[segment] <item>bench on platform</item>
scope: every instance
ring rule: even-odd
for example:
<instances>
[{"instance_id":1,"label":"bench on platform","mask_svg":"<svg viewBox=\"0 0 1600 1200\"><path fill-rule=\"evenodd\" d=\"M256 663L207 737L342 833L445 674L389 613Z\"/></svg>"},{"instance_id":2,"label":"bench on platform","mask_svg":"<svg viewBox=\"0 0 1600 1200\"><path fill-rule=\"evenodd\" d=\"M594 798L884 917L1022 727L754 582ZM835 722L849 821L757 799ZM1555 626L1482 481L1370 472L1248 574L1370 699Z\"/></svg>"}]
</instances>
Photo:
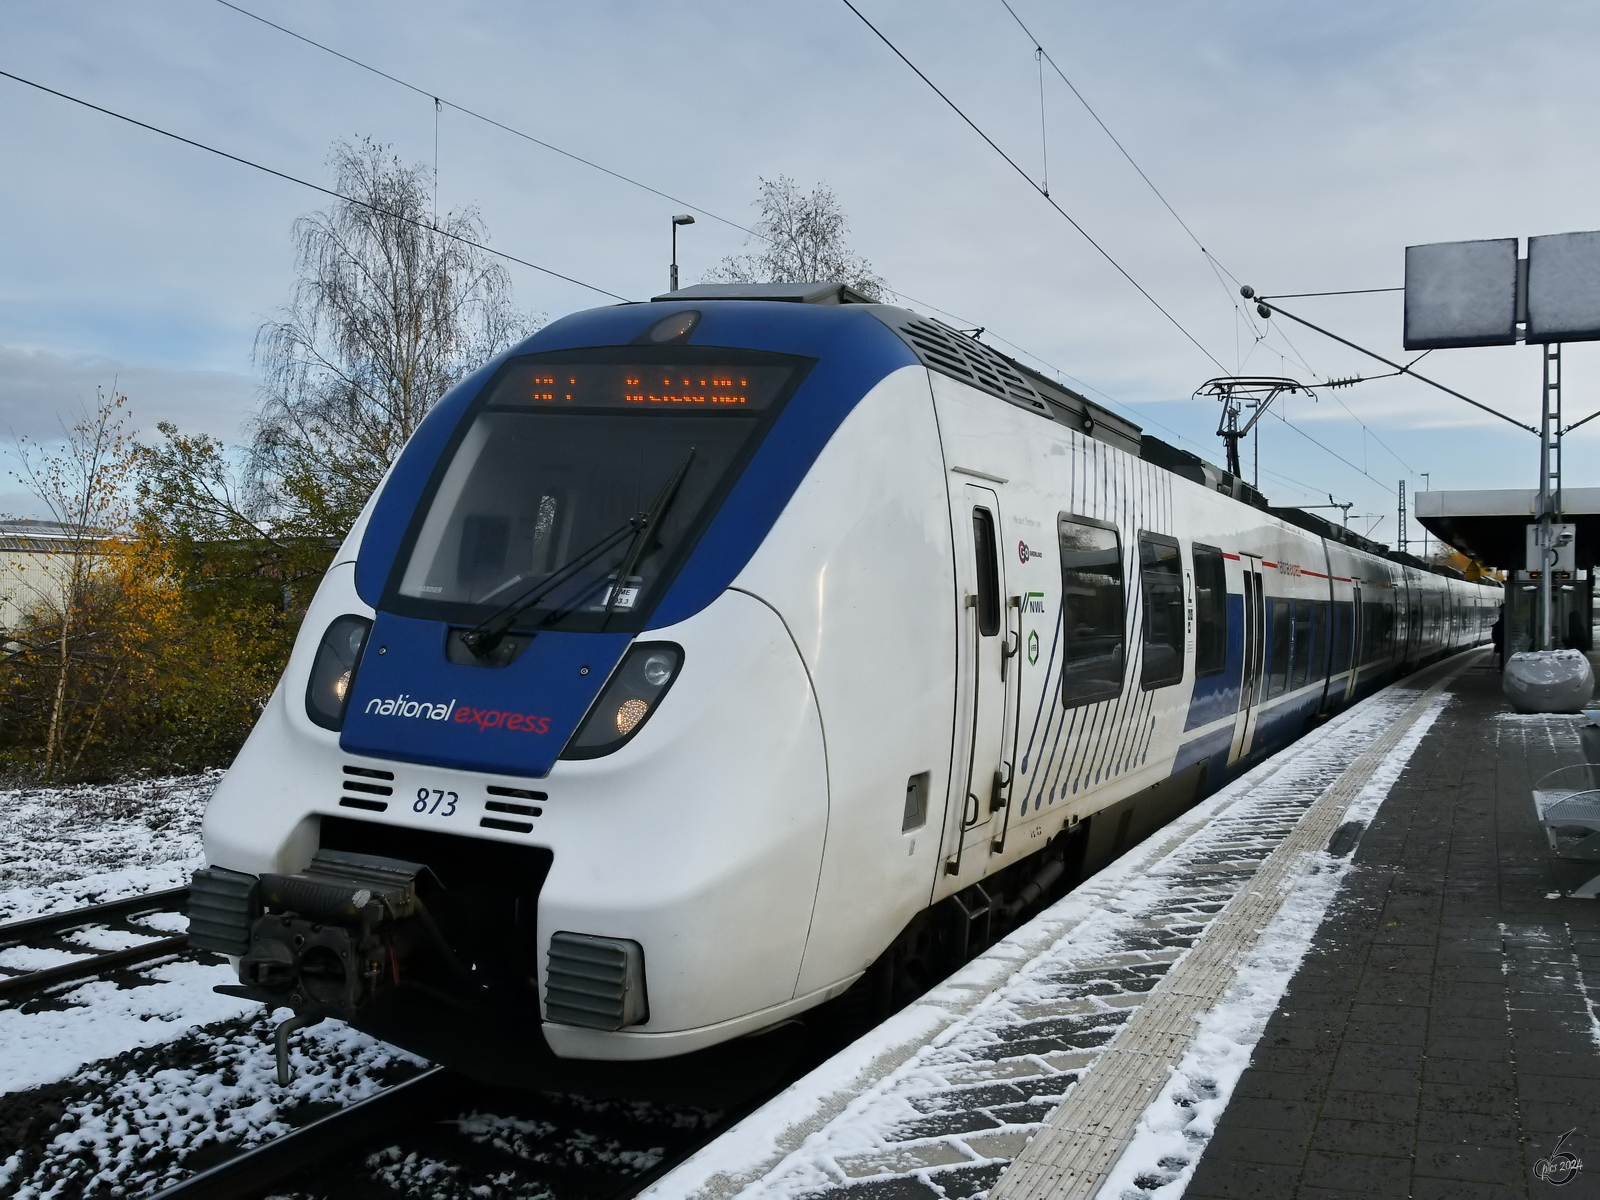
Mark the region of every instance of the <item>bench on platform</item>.
<instances>
[{"instance_id":1,"label":"bench on platform","mask_svg":"<svg viewBox=\"0 0 1600 1200\"><path fill-rule=\"evenodd\" d=\"M1600 764L1584 763L1561 768L1544 777L1533 791L1533 799L1540 823L1546 834L1552 854L1559 857L1600 862ZM1568 894L1575 898L1600 899L1600 874Z\"/></svg>"}]
</instances>

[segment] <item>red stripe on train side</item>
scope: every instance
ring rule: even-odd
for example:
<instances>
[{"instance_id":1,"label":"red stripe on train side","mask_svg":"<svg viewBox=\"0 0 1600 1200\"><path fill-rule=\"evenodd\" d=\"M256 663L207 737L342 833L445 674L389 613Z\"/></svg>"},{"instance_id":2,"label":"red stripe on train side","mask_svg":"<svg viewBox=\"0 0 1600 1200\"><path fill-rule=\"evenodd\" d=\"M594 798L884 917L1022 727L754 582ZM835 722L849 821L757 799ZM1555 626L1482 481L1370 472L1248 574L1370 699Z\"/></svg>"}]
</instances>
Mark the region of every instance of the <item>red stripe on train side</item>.
<instances>
[{"instance_id":1,"label":"red stripe on train side","mask_svg":"<svg viewBox=\"0 0 1600 1200\"><path fill-rule=\"evenodd\" d=\"M1237 554L1223 552L1223 557L1230 560L1239 561L1241 557Z\"/></svg>"}]
</instances>

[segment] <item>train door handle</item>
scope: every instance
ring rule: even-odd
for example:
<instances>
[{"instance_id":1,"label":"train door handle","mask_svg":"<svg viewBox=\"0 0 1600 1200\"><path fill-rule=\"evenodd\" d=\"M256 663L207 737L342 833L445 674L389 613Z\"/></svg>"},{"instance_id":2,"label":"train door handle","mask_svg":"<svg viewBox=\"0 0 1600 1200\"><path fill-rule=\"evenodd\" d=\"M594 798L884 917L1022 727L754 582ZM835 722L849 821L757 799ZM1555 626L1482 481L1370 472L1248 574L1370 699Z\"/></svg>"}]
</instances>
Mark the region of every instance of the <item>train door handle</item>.
<instances>
[{"instance_id":1,"label":"train door handle","mask_svg":"<svg viewBox=\"0 0 1600 1200\"><path fill-rule=\"evenodd\" d=\"M990 812L1000 811L1006 807L1005 791L1010 787L1012 779L1010 764L1006 763L994 772L990 804Z\"/></svg>"},{"instance_id":2,"label":"train door handle","mask_svg":"<svg viewBox=\"0 0 1600 1200\"><path fill-rule=\"evenodd\" d=\"M978 824L981 811L981 803L973 792L968 791L964 807L962 825L963 830L972 828Z\"/></svg>"}]
</instances>

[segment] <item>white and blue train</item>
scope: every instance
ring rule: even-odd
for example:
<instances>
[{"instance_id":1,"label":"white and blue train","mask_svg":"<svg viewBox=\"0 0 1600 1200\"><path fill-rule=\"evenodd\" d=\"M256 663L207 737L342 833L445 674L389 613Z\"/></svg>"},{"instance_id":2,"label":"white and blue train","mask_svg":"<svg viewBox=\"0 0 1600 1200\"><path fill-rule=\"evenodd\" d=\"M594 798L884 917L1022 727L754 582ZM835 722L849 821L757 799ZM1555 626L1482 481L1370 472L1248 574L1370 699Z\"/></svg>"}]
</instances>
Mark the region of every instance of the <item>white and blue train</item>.
<instances>
[{"instance_id":1,"label":"white and blue train","mask_svg":"<svg viewBox=\"0 0 1600 1200\"><path fill-rule=\"evenodd\" d=\"M900 1003L1067 886L1321 718L1417 666L1488 639L1500 592L1407 560L1304 512L1269 508L1251 488L947 326L829 285L698 288L558 320L453 389L426 417L326 572L280 685L211 803L203 826L209 867L194 879L191 941L236 958L240 993L311 1019L332 1015L479 1078L548 1086L713 1052L846 994Z\"/></svg>"}]
</instances>

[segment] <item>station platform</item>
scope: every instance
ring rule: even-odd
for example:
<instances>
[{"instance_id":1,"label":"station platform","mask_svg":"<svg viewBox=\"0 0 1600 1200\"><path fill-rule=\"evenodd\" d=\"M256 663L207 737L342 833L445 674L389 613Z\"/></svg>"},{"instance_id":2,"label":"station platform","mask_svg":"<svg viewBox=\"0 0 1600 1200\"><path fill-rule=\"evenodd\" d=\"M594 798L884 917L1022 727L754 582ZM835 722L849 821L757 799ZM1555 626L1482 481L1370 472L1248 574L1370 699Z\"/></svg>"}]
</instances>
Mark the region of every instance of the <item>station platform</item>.
<instances>
[{"instance_id":1,"label":"station platform","mask_svg":"<svg viewBox=\"0 0 1600 1200\"><path fill-rule=\"evenodd\" d=\"M1600 901L1568 898L1600 865L1553 859L1531 803L1534 784L1555 767L1600 759L1600 732L1578 716L1518 716L1502 699L1493 655L1477 650L1432 666L1340 715L1179 818L864 1038L790 1087L644 1192L652 1200L970 1200L1391 1196L1600 1196Z\"/></svg>"},{"instance_id":2,"label":"station platform","mask_svg":"<svg viewBox=\"0 0 1600 1200\"><path fill-rule=\"evenodd\" d=\"M1600 901L1563 898L1600 870L1600 863L1552 859L1529 797L1541 777L1568 763L1600 762L1600 731L1578 717L1520 716L1509 711L1491 663L1466 671L1450 688L1452 697L1361 839L1352 873L1254 1052L1185 1195L1199 1198L1377 1196L1446 1197L1600 1196ZM1572 1130L1561 1149L1587 1165L1563 1185L1555 1143Z\"/></svg>"}]
</instances>

